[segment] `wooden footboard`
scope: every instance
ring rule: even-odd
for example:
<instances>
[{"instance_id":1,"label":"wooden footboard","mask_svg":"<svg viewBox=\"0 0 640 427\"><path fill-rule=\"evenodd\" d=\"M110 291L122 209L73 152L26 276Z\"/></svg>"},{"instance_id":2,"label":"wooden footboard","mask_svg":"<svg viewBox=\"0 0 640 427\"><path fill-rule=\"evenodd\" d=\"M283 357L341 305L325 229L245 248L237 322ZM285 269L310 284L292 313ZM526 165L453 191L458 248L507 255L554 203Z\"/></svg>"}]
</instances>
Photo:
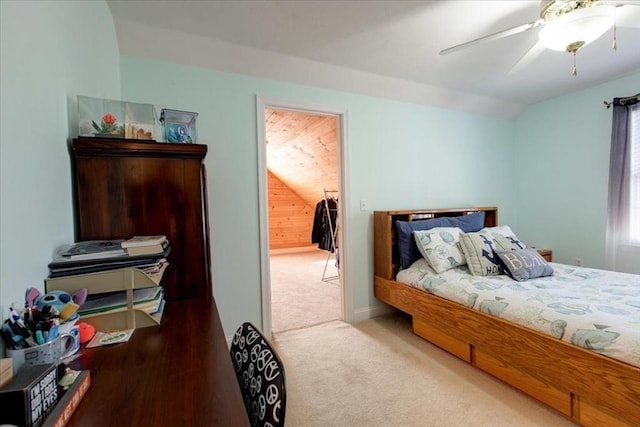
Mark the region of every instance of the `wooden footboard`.
<instances>
[{"instance_id":1,"label":"wooden footboard","mask_svg":"<svg viewBox=\"0 0 640 427\"><path fill-rule=\"evenodd\" d=\"M413 316L413 332L471 364L493 375L557 410L574 421L586 426L640 426L640 369L631 365L617 361L501 319L485 314L392 280L375 277L375 297Z\"/></svg>"},{"instance_id":2,"label":"wooden footboard","mask_svg":"<svg viewBox=\"0 0 640 427\"><path fill-rule=\"evenodd\" d=\"M374 294L380 300L412 316L413 332L467 362L515 387L558 411L575 422L585 426L640 426L640 368L601 355L493 316L466 307L393 280L397 271L395 256L394 221L412 219L413 213L441 215L459 215L481 210L488 213L485 226L497 225L497 208L468 208L468 209L374 212L374 235L375 257Z\"/></svg>"}]
</instances>

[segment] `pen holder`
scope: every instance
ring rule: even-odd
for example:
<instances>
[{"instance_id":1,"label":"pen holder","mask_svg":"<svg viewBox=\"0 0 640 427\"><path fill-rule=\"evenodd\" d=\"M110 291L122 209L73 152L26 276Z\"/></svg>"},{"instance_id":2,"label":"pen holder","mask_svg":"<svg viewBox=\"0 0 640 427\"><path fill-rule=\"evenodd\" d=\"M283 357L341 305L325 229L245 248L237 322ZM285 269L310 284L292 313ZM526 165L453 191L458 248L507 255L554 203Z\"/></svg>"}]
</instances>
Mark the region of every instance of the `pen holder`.
<instances>
[{"instance_id":1,"label":"pen holder","mask_svg":"<svg viewBox=\"0 0 640 427\"><path fill-rule=\"evenodd\" d=\"M59 332L61 336L69 334L74 338L74 342L72 348L69 352L64 354L64 356L60 358L63 359L70 356L78 351L80 347L80 328L76 321L70 321L59 325Z\"/></svg>"},{"instance_id":2,"label":"pen holder","mask_svg":"<svg viewBox=\"0 0 640 427\"><path fill-rule=\"evenodd\" d=\"M76 340L72 334L62 334L48 342L37 346L14 350L7 349L7 356L11 357L13 362L13 372L15 376L22 366L33 366L47 364L58 364L60 360L72 354L76 351L75 344Z\"/></svg>"}]
</instances>

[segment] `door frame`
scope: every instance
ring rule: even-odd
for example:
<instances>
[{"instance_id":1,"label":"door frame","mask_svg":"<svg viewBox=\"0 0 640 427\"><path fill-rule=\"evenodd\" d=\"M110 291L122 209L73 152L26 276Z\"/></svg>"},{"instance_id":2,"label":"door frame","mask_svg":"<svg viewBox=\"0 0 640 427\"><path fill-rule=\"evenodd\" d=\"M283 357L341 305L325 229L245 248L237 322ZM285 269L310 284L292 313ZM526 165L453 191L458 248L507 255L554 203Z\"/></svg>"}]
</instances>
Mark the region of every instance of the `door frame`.
<instances>
[{"instance_id":1,"label":"door frame","mask_svg":"<svg viewBox=\"0 0 640 427\"><path fill-rule=\"evenodd\" d=\"M344 108L320 105L258 95L256 99L258 176L259 204L259 227L260 273L262 320L262 332L268 337L272 336L271 286L269 239L269 217L267 183L266 132L265 109L270 108L314 114L326 114L336 116L337 120L338 143L339 183L340 199L338 216L340 260L339 277L342 294L342 317L345 322L352 323L353 309L352 290L350 276L350 249L349 228L348 224L350 199L348 192L347 129L348 111Z\"/></svg>"}]
</instances>

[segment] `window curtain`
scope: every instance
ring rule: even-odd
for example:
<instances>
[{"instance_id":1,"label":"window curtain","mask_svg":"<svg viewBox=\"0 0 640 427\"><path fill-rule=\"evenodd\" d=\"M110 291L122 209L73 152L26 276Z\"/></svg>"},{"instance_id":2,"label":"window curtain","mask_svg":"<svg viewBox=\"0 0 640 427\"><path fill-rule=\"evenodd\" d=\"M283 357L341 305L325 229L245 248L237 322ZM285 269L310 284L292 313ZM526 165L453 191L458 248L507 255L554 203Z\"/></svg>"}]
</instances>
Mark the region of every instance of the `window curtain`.
<instances>
[{"instance_id":1,"label":"window curtain","mask_svg":"<svg viewBox=\"0 0 640 427\"><path fill-rule=\"evenodd\" d=\"M614 98L613 103L612 133L611 142L609 177L606 243L606 267L611 270L619 270L618 260L624 247L630 244L631 195L632 187L631 173L632 165L632 121L633 111L640 108L637 99L631 98Z\"/></svg>"}]
</instances>

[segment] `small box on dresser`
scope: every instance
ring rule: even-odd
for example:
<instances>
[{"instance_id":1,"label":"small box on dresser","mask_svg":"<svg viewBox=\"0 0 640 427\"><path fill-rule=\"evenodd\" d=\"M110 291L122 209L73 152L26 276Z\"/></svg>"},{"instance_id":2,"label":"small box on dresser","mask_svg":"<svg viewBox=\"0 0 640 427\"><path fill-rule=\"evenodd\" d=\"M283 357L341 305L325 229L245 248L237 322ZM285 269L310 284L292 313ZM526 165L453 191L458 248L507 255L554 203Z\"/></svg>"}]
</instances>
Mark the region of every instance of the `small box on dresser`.
<instances>
[{"instance_id":1,"label":"small box on dresser","mask_svg":"<svg viewBox=\"0 0 640 427\"><path fill-rule=\"evenodd\" d=\"M47 364L21 368L10 383L0 389L0 405L3 409L0 413L0 424L10 424L22 427L38 427L42 425L48 415L54 408L58 399L57 368L55 364Z\"/></svg>"},{"instance_id":2,"label":"small box on dresser","mask_svg":"<svg viewBox=\"0 0 640 427\"><path fill-rule=\"evenodd\" d=\"M2 387L13 379L13 364L11 358L4 358L0 360L0 388Z\"/></svg>"}]
</instances>

